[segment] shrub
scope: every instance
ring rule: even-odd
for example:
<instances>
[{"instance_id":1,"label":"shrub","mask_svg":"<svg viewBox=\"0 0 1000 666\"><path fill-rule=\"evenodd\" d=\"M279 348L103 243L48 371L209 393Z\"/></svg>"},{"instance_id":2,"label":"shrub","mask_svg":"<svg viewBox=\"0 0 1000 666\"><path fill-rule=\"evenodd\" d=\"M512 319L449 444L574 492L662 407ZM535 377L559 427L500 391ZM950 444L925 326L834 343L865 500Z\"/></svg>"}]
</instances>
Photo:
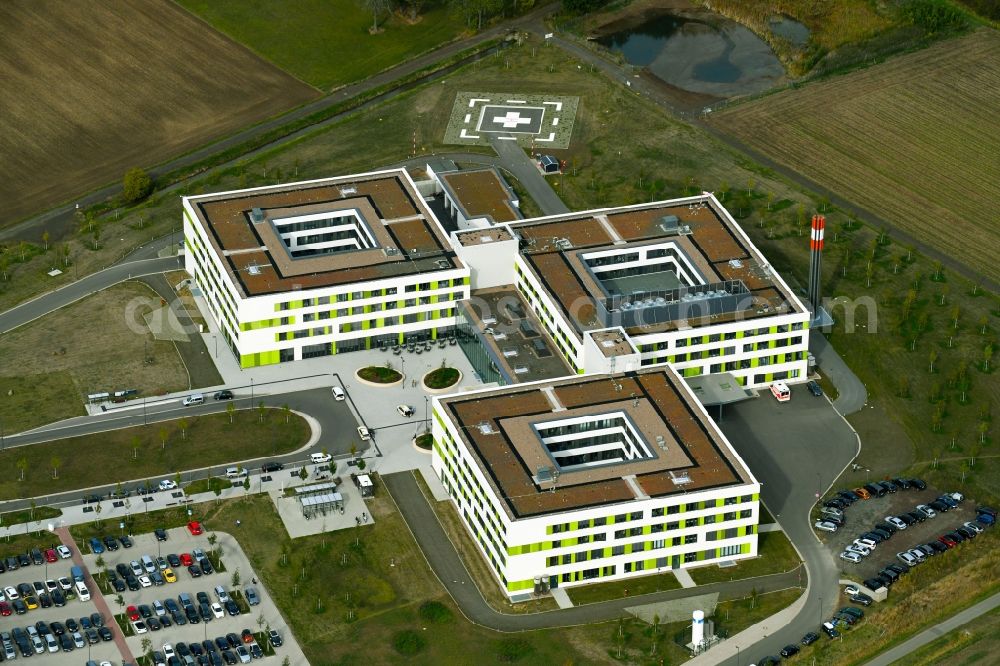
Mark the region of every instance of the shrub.
<instances>
[{"instance_id":1,"label":"shrub","mask_svg":"<svg viewBox=\"0 0 1000 666\"><path fill-rule=\"evenodd\" d=\"M404 630L396 633L393 639L393 648L400 654L404 656L414 656L422 651L426 646L426 639L420 634L412 630Z\"/></svg>"},{"instance_id":2,"label":"shrub","mask_svg":"<svg viewBox=\"0 0 1000 666\"><path fill-rule=\"evenodd\" d=\"M123 197L126 203L134 203L140 201L148 196L152 192L153 186L152 180L148 174L142 169L138 167L134 167L126 172L124 176L123 187Z\"/></svg>"},{"instance_id":3,"label":"shrub","mask_svg":"<svg viewBox=\"0 0 1000 666\"><path fill-rule=\"evenodd\" d=\"M509 637L496 642L495 648L499 661L506 663L511 663L516 662L531 654L534 649L533 645L528 641L521 638Z\"/></svg>"},{"instance_id":4,"label":"shrub","mask_svg":"<svg viewBox=\"0 0 1000 666\"><path fill-rule=\"evenodd\" d=\"M421 619L427 622L439 624L449 622L453 619L453 613L447 606L440 602L434 601L428 601L421 605L418 612Z\"/></svg>"}]
</instances>

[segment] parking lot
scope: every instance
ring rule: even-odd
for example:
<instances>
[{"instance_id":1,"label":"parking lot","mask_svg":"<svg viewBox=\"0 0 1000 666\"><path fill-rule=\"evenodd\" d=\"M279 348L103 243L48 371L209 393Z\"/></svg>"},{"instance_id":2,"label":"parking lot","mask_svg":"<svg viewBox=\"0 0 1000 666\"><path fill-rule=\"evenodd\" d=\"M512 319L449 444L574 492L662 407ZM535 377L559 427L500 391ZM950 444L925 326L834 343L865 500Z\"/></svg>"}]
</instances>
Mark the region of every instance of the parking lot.
<instances>
[{"instance_id":1,"label":"parking lot","mask_svg":"<svg viewBox=\"0 0 1000 666\"><path fill-rule=\"evenodd\" d=\"M168 597L176 601L181 593L188 593L196 602L197 592L206 592L210 602L219 601L213 587L220 585L231 594L235 588L232 584L234 571L239 570L241 592L248 586L255 588L261 603L250 607L250 612L233 617L227 613L221 618L212 617L210 621L196 624L174 625L140 635L132 635L125 638L134 655L142 654L142 638L149 638L153 650L161 650L163 644L198 643L231 633L239 634L246 628L256 633L267 627L276 630L283 640L274 657L266 657L278 663L288 655L291 664L307 664L306 660L283 618L274 605L266 589L259 581L255 582L255 574L243 551L231 535L219 532L215 548L221 551L221 559L227 571L193 578L183 566L176 570L177 582L121 592L124 607L115 603L115 594L105 595L114 613L122 613L129 606L153 605L154 599L164 603ZM130 548L101 554L107 568L114 570L117 564L138 560L145 554L155 558L172 554L190 553L196 549L209 550L208 532L195 537L185 528L167 529L167 541L159 541L151 534L133 536L134 546ZM89 553L84 556L84 562L93 575L96 571L96 555Z\"/></svg>"},{"instance_id":2,"label":"parking lot","mask_svg":"<svg viewBox=\"0 0 1000 666\"><path fill-rule=\"evenodd\" d=\"M74 598L66 600L64 607L52 606L48 608L39 607L22 615L14 614L0 618L0 632L12 632L15 627L25 628L40 621L50 624L57 621L65 626L69 618L78 624L83 616L88 618L98 610L93 600L84 602ZM114 641L99 640L95 643L74 649L70 654L61 650L51 653L47 651L32 656L31 663L37 666L64 666L68 664L82 664L88 660L107 661L117 664L121 663L121 656ZM43 583L47 580L57 580L61 577L71 578L70 569L73 564L71 559L60 559L56 562L23 567L0 574L0 587L17 586L22 583L32 584L37 581ZM102 615L101 619L112 632L120 633L113 619ZM17 659L24 659L18 649ZM85 631L80 632L86 644Z\"/></svg>"},{"instance_id":3,"label":"parking lot","mask_svg":"<svg viewBox=\"0 0 1000 666\"><path fill-rule=\"evenodd\" d=\"M966 522L976 520L975 503L967 499L946 513L936 513L935 518L928 518L895 533L887 540L878 544L873 552L858 563L850 563L839 558L840 553L857 538L890 516L897 516L903 513L913 511L918 504L928 504L944 493L952 490L928 487L924 490L910 488L870 499L856 501L844 511L845 524L834 533L818 531L819 537L830 549L845 577L859 582L871 577L888 564L899 562L896 553L936 540L943 534L952 531ZM818 506L813 518L820 519Z\"/></svg>"}]
</instances>

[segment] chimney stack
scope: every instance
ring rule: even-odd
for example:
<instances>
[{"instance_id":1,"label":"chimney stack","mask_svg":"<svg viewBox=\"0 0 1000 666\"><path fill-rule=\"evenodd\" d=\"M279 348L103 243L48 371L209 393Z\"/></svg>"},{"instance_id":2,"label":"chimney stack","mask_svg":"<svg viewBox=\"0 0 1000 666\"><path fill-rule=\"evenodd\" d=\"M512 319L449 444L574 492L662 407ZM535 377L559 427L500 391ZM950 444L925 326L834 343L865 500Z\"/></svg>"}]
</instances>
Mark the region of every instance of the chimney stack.
<instances>
[{"instance_id":1,"label":"chimney stack","mask_svg":"<svg viewBox=\"0 0 1000 666\"><path fill-rule=\"evenodd\" d=\"M812 308L814 318L819 317L821 304L821 272L822 252L824 243L825 217L821 215L814 215L812 218L810 244L810 272L808 294L808 298Z\"/></svg>"}]
</instances>

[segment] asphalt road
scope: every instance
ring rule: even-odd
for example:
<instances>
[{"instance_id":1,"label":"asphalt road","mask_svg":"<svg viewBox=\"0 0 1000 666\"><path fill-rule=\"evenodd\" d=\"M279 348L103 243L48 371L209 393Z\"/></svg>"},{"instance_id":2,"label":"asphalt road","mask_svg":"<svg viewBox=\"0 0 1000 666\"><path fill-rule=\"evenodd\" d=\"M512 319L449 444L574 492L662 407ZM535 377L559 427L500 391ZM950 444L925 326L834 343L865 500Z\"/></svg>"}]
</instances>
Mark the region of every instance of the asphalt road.
<instances>
[{"instance_id":1,"label":"asphalt road","mask_svg":"<svg viewBox=\"0 0 1000 666\"><path fill-rule=\"evenodd\" d=\"M883 653L876 658L868 662L865 666L887 666L905 658L909 654L949 632L1000 606L1000 592L982 601L919 633L895 647Z\"/></svg>"},{"instance_id":2,"label":"asphalt road","mask_svg":"<svg viewBox=\"0 0 1000 666\"><path fill-rule=\"evenodd\" d=\"M840 414L845 416L861 410L867 402L867 392L863 383L850 369L824 336L818 330L811 330L809 344L810 350L814 355L820 368L836 387L838 391L838 398L832 402L834 407Z\"/></svg>"},{"instance_id":3,"label":"asphalt road","mask_svg":"<svg viewBox=\"0 0 1000 666\"><path fill-rule=\"evenodd\" d=\"M811 507L861 450L857 435L826 398L816 398L803 391L798 391L790 402L780 404L764 392L756 399L726 407L720 426L762 485L762 499L802 557L809 577L806 602L801 612L788 624L748 646L742 646L740 661L745 664L779 652L786 644L799 642L805 633L817 630L820 623L833 612L839 600L839 570L829 550L821 544L813 532L810 516ZM735 666L738 660L733 658L720 663Z\"/></svg>"},{"instance_id":4,"label":"asphalt road","mask_svg":"<svg viewBox=\"0 0 1000 666\"><path fill-rule=\"evenodd\" d=\"M5 333L57 309L65 306L122 281L140 276L161 273L183 267L183 261L177 257L152 258L120 263L71 283L15 307L0 314L0 334Z\"/></svg>"},{"instance_id":5,"label":"asphalt road","mask_svg":"<svg viewBox=\"0 0 1000 666\"><path fill-rule=\"evenodd\" d=\"M504 632L513 632L576 625L615 620L627 615L626 608L696 595L718 593L721 599L744 597L754 588L760 593L795 587L800 583L798 570L784 573L738 581L732 581L659 592L533 614L509 614L499 613L487 604L419 487L411 472L401 472L381 477L434 572L469 620L480 625Z\"/></svg>"},{"instance_id":6,"label":"asphalt road","mask_svg":"<svg viewBox=\"0 0 1000 666\"><path fill-rule=\"evenodd\" d=\"M322 430L319 441L307 451L275 456L264 456L268 460L275 460L289 465L306 461L311 453L325 449L334 457L348 454L355 439L355 419L344 402L334 401L327 387L286 393L262 395L258 390L251 401L249 390L238 389L236 404L242 409L262 403L278 408L286 404L294 411L308 414L318 422ZM209 398L204 404L184 408L178 399L148 403L144 415L141 406L94 416L79 417L17 435L4 437L4 449L133 426L140 426L187 416L194 416L224 412L229 402L216 402ZM77 503L84 493L107 494L115 489L116 482L88 489L79 489L46 496L45 504L55 506L65 503ZM182 479L186 480L205 475L197 459L191 461L191 469L182 473ZM0 502L5 512L29 507L29 499ZM230 461L226 464L243 466L249 469L258 467L262 458ZM142 479L121 479L125 486L137 485ZM218 469L226 465L221 464L213 466Z\"/></svg>"},{"instance_id":7,"label":"asphalt road","mask_svg":"<svg viewBox=\"0 0 1000 666\"><path fill-rule=\"evenodd\" d=\"M514 141L491 138L491 145L497 153L503 167L512 173L545 215L552 215L570 212L569 208L565 205L542 175L533 161L521 147Z\"/></svg>"}]
</instances>

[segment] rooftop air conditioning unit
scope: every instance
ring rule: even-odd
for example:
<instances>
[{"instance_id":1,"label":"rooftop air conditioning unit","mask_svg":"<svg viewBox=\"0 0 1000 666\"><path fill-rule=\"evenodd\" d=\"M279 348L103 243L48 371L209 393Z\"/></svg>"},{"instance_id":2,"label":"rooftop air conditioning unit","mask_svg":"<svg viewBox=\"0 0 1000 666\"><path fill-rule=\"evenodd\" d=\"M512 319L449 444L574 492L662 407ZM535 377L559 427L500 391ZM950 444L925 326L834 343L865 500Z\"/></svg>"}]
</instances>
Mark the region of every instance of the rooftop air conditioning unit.
<instances>
[{"instance_id":1,"label":"rooftop air conditioning unit","mask_svg":"<svg viewBox=\"0 0 1000 666\"><path fill-rule=\"evenodd\" d=\"M450 262L444 259L440 259L435 262L437 267L440 269L446 269L450 267Z\"/></svg>"},{"instance_id":2,"label":"rooftop air conditioning unit","mask_svg":"<svg viewBox=\"0 0 1000 666\"><path fill-rule=\"evenodd\" d=\"M264 222L264 215L262 209L258 207L253 207L250 214L251 220L254 224L258 224Z\"/></svg>"}]
</instances>

